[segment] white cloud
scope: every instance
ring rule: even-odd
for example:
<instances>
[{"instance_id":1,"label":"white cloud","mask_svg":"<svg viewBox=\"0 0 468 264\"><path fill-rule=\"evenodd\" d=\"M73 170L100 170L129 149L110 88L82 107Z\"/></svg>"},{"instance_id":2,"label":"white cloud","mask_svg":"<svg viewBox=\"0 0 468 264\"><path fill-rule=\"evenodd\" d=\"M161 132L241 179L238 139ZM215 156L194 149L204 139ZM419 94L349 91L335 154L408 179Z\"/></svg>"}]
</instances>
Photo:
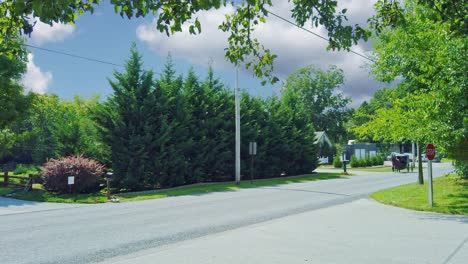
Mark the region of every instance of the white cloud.
<instances>
[{"instance_id":1,"label":"white cloud","mask_svg":"<svg viewBox=\"0 0 468 264\"><path fill-rule=\"evenodd\" d=\"M170 37L158 31L154 23L150 24L143 24L137 27L136 33L139 40L145 43L156 53L162 55L166 55L169 51L175 56L187 59L191 63L202 65L207 65L212 59L214 66L225 66L229 65L224 58L225 53L224 49L227 45L227 34L219 30L218 27L225 19L224 14L233 12L235 10L231 5L218 10L202 11L197 14L202 27L202 33L198 35L190 35L188 32L189 25L183 25L183 32L177 33Z\"/></svg>"},{"instance_id":2,"label":"white cloud","mask_svg":"<svg viewBox=\"0 0 468 264\"><path fill-rule=\"evenodd\" d=\"M24 86L26 91L31 91L36 93L43 94L46 92L49 85L52 81L53 77L51 72L45 72L41 71L40 67L34 64L34 57L32 53L28 54L27 70L26 74L22 77L21 84Z\"/></svg>"},{"instance_id":3,"label":"white cloud","mask_svg":"<svg viewBox=\"0 0 468 264\"><path fill-rule=\"evenodd\" d=\"M37 19L37 22L31 35L31 38L28 39L29 42L36 45L40 45L51 42L60 42L64 41L68 37L72 36L75 31L75 26L68 24L57 23L53 22L52 26L44 23Z\"/></svg>"},{"instance_id":4,"label":"white cloud","mask_svg":"<svg viewBox=\"0 0 468 264\"><path fill-rule=\"evenodd\" d=\"M345 95L352 96L354 100L353 106L357 105L365 99L369 98L381 85L370 76L366 66L371 62L350 52L330 52L326 51L327 42L315 36L285 22L273 16L269 16L266 24L261 24L256 30L254 34L266 48L271 49L273 53L278 55L275 65L276 74L284 79L299 68L312 64L324 69L328 68L332 64L336 65L344 70L346 79L343 89ZM234 11L234 7L228 6L218 10L200 11L197 15L202 25L202 33L195 36L188 34L188 26L184 27L184 33L177 33L173 36L169 37L157 31L154 24L143 24L138 27L136 33L138 38L147 45L156 53L163 56L170 52L174 56L185 59L194 64L205 65L212 59L215 67L231 69L232 65L224 58L228 35L217 28L225 19L224 15ZM352 25L356 24L365 25L367 20L373 13L373 5L375 1L349 0L340 1L339 9L347 8L348 23ZM286 18L293 20L290 16L291 2L276 0L270 11ZM359 43L353 50L364 54L370 50L370 43ZM313 28L309 24L305 27L316 33L326 37L327 33L323 27Z\"/></svg>"}]
</instances>

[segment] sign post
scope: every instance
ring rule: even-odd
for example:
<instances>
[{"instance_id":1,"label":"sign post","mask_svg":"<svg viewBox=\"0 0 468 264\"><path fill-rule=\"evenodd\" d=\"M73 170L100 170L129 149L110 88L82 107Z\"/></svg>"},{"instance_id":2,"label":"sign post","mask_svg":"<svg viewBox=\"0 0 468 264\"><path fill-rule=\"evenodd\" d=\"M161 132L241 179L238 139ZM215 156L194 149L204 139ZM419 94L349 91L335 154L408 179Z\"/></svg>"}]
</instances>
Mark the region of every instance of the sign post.
<instances>
[{"instance_id":1,"label":"sign post","mask_svg":"<svg viewBox=\"0 0 468 264\"><path fill-rule=\"evenodd\" d=\"M433 193L432 174L432 160L434 159L435 155L435 148L433 144L428 144L426 148L426 154L428 161L428 177L429 197L429 204L432 208L433 204Z\"/></svg>"},{"instance_id":2,"label":"sign post","mask_svg":"<svg viewBox=\"0 0 468 264\"><path fill-rule=\"evenodd\" d=\"M249 153L251 156L251 183L253 182L254 176L254 157L257 153L257 143L255 142L250 142L249 145Z\"/></svg>"},{"instance_id":3,"label":"sign post","mask_svg":"<svg viewBox=\"0 0 468 264\"><path fill-rule=\"evenodd\" d=\"M72 189L72 185L73 185L75 180L75 176L69 176L68 179L69 193L71 194Z\"/></svg>"}]
</instances>

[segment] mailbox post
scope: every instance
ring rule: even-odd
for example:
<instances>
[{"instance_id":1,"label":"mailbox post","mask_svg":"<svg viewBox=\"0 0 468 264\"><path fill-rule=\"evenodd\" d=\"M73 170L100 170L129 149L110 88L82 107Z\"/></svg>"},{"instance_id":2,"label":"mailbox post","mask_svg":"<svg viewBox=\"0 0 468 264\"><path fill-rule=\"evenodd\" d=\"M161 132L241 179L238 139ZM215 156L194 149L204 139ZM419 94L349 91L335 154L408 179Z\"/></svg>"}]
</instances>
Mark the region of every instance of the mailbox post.
<instances>
[{"instance_id":1,"label":"mailbox post","mask_svg":"<svg viewBox=\"0 0 468 264\"><path fill-rule=\"evenodd\" d=\"M109 200L111 199L110 190L110 181L113 177L113 173L109 172L106 172L105 176L106 180L107 190L106 195L107 193L107 199Z\"/></svg>"}]
</instances>

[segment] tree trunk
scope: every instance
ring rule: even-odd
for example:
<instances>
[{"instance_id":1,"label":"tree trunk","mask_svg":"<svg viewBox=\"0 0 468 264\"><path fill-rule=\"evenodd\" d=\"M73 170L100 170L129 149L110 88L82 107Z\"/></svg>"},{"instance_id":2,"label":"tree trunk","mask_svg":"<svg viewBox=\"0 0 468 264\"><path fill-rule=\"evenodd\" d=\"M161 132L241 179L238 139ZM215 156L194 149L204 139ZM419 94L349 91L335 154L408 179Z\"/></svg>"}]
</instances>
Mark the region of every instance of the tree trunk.
<instances>
[{"instance_id":1,"label":"tree trunk","mask_svg":"<svg viewBox=\"0 0 468 264\"><path fill-rule=\"evenodd\" d=\"M418 142L416 147L417 147L418 165L418 183L422 185L423 183L424 185L423 172L422 164L421 153L421 148L419 142Z\"/></svg>"}]
</instances>

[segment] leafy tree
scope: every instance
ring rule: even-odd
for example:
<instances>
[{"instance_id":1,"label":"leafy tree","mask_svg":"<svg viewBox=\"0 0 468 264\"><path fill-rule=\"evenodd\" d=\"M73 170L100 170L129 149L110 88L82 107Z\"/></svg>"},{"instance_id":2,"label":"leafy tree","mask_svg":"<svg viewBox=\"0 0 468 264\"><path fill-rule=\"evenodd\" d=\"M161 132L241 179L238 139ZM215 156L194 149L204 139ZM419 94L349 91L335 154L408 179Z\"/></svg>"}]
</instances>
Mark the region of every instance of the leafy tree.
<instances>
[{"instance_id":1,"label":"leafy tree","mask_svg":"<svg viewBox=\"0 0 468 264\"><path fill-rule=\"evenodd\" d=\"M308 120L312 123L316 131L326 131L330 138L335 142L341 142L346 140L346 133L345 122L350 115L350 111L347 106L351 99L343 96L341 93L337 93L336 89L344 83L344 76L343 71L339 69L335 66L331 66L328 70L324 71L318 69L313 66L308 66L297 71L288 77L282 96L287 96L291 93L298 95L298 102L301 108L307 116Z\"/></svg>"},{"instance_id":2,"label":"leafy tree","mask_svg":"<svg viewBox=\"0 0 468 264\"><path fill-rule=\"evenodd\" d=\"M35 94L31 99L31 105L21 118L9 124L7 128L3 131L10 136L9 154L5 153L0 155L0 159L7 158L23 163L33 163L40 164L51 158L57 158L69 155L82 155L105 161L108 160L107 146L103 144L99 136L96 124L91 118L90 111L98 104L97 97L88 101L76 96L73 101L61 100L55 95L43 95Z\"/></svg>"},{"instance_id":3,"label":"leafy tree","mask_svg":"<svg viewBox=\"0 0 468 264\"><path fill-rule=\"evenodd\" d=\"M14 133L13 133L8 129L1 129L0 132L0 146L1 144L0 153L0 163L4 163L8 157L12 155L12 149L14 145L15 140L14 139Z\"/></svg>"},{"instance_id":4,"label":"leafy tree","mask_svg":"<svg viewBox=\"0 0 468 264\"><path fill-rule=\"evenodd\" d=\"M273 14L268 10L274 3L270 0L246 0L237 2L236 11L232 14L227 15L225 21L218 27L222 30L230 33L228 39L229 46L226 51L226 57L232 62L236 64L241 61L246 61L246 68L252 67L256 76L269 78L271 82L277 82L277 78L272 76L273 66L275 56L256 39L252 37L254 31L261 23L265 23L268 16ZM9 14L0 17L0 47L6 46L5 52L12 54L18 51L18 46L12 45L10 40L20 33L28 35L32 33L36 20L30 18L38 18L43 22L50 24L54 22L74 23L79 16L87 12L93 13L95 7L101 4L102 0L53 0L47 1L5 0L0 3L0 14ZM156 29L169 35L182 30L184 25L189 24L188 29L191 34L201 33L201 24L196 16L199 11L214 9L218 9L227 4L228 0L201 0L191 1L185 0L167 1L145 0L111 0L115 10L120 16L130 18L155 14L157 21ZM309 24L317 27L321 25L328 31L329 49L348 49L360 39L366 40L371 33L358 25L351 26L347 24L346 9L338 10L338 0L332 0L318 1L298 0L293 2L291 16L300 27ZM448 24L450 29L461 35L467 32L466 11L463 1L439 0L413 0L417 3L435 12L436 16L430 16L432 22L444 22ZM404 9L398 0L378 0L376 4L376 13L370 20L372 25L379 32L388 26L397 26L407 21L403 15Z\"/></svg>"},{"instance_id":5,"label":"leafy tree","mask_svg":"<svg viewBox=\"0 0 468 264\"><path fill-rule=\"evenodd\" d=\"M59 107L59 115L58 120L51 125L52 133L53 137L57 138L57 142L55 152L59 154L56 156L81 155L87 157L91 157L100 161L108 162L109 158L109 147L103 143L99 136L97 125L91 118L91 113L98 104L98 97L91 98L90 100L86 100L76 95L72 101L61 101Z\"/></svg>"},{"instance_id":6,"label":"leafy tree","mask_svg":"<svg viewBox=\"0 0 468 264\"><path fill-rule=\"evenodd\" d=\"M317 149L315 143L315 132L310 113L307 107L303 102L303 93L299 90L292 90L288 91L287 89L282 95L281 104L276 114L277 122L281 122L283 139L287 145L282 157L287 160L287 168L285 171L294 174L305 173L310 172L316 168L317 164Z\"/></svg>"},{"instance_id":7,"label":"leafy tree","mask_svg":"<svg viewBox=\"0 0 468 264\"><path fill-rule=\"evenodd\" d=\"M446 151L461 162L468 159L465 151L467 147L468 113L467 90L465 73L468 69L464 57L467 41L465 36L459 34L467 28L460 27L455 16L445 16L444 12L452 13L451 8L443 7L444 1L432 1L429 8L418 1L406 1L405 6L399 8L401 19L395 23L393 27L388 27L380 32L376 45L377 62L374 66L374 74L382 80L389 81L401 76L403 80L396 90L396 96L391 100L392 106L388 108L381 108L365 123L355 130L359 135L371 135L376 140L380 139L394 142L406 139L413 140L422 144L430 142L435 144L439 150ZM420 170L420 182L422 182L421 165Z\"/></svg>"},{"instance_id":8,"label":"leafy tree","mask_svg":"<svg viewBox=\"0 0 468 264\"><path fill-rule=\"evenodd\" d=\"M12 58L0 53L0 129L5 127L9 124L22 116L27 110L32 98L32 94L26 95L23 94L23 87L17 83L24 72L25 73L26 69L24 61L22 61L20 57L16 57Z\"/></svg>"}]
</instances>

